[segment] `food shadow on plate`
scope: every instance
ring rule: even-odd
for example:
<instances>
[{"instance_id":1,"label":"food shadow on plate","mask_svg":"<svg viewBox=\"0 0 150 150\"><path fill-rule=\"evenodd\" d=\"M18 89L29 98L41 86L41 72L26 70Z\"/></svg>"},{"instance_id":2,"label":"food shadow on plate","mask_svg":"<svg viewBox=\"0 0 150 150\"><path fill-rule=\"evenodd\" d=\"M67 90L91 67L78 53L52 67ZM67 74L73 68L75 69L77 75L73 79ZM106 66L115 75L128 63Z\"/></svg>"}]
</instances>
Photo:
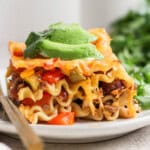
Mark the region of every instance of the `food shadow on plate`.
<instances>
[{"instance_id":1,"label":"food shadow on plate","mask_svg":"<svg viewBox=\"0 0 150 150\"><path fill-rule=\"evenodd\" d=\"M10 122L9 118L8 117L1 104L0 105L0 120L9 121Z\"/></svg>"}]
</instances>

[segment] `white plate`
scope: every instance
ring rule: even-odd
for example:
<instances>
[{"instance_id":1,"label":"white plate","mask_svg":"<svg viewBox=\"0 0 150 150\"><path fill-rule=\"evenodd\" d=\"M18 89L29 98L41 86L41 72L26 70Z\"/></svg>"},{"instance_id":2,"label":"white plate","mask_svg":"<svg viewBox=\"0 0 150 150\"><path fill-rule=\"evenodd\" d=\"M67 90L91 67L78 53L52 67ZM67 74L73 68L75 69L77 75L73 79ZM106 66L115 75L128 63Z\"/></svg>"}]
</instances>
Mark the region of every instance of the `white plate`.
<instances>
[{"instance_id":1,"label":"white plate","mask_svg":"<svg viewBox=\"0 0 150 150\"><path fill-rule=\"evenodd\" d=\"M82 143L99 141L109 139L123 135L136 130L145 126L150 125L150 111L143 111L143 112L139 114L137 118L131 119L119 119L115 121L101 121L97 122L93 121L79 121L73 125L71 126L66 126L46 125L31 125L31 126L36 132L39 136L43 137L46 141L50 142L63 143ZM9 134L15 135L17 134L15 129L13 125L12 124L1 119L0 120L0 132L3 132ZM0 80L2 83L3 89L6 90L5 86L4 77L4 70L0 75Z\"/></svg>"}]
</instances>

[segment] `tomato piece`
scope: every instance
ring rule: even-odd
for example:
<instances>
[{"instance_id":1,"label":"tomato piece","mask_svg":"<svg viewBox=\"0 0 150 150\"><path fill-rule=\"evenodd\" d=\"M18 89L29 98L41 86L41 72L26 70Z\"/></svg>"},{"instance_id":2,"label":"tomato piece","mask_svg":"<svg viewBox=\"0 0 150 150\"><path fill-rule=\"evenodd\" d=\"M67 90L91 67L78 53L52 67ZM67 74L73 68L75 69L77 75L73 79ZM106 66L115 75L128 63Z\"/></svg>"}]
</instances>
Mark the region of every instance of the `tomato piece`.
<instances>
[{"instance_id":1,"label":"tomato piece","mask_svg":"<svg viewBox=\"0 0 150 150\"><path fill-rule=\"evenodd\" d=\"M25 98L22 102L22 104L29 106L37 105L42 106L44 106L46 103L48 106L50 99L50 94L49 94L45 92L44 91L42 99L38 100L40 101L35 102L30 98Z\"/></svg>"},{"instance_id":2,"label":"tomato piece","mask_svg":"<svg viewBox=\"0 0 150 150\"><path fill-rule=\"evenodd\" d=\"M30 98L26 98L22 101L20 102L24 105L30 106L34 105L35 102Z\"/></svg>"},{"instance_id":3,"label":"tomato piece","mask_svg":"<svg viewBox=\"0 0 150 150\"><path fill-rule=\"evenodd\" d=\"M48 124L63 125L72 125L74 123L75 117L75 113L73 112L63 112L59 114L57 116L51 120L48 121Z\"/></svg>"},{"instance_id":4,"label":"tomato piece","mask_svg":"<svg viewBox=\"0 0 150 150\"><path fill-rule=\"evenodd\" d=\"M42 78L42 80L46 81L51 84L54 83L55 83L61 79L64 78L64 74L59 70L57 69L53 69L55 70L50 70L43 73Z\"/></svg>"},{"instance_id":5,"label":"tomato piece","mask_svg":"<svg viewBox=\"0 0 150 150\"><path fill-rule=\"evenodd\" d=\"M19 57L23 56L23 51L22 51L19 49L15 49L13 53L13 55Z\"/></svg>"},{"instance_id":6,"label":"tomato piece","mask_svg":"<svg viewBox=\"0 0 150 150\"><path fill-rule=\"evenodd\" d=\"M43 98L35 103L35 105L37 105L42 106L46 104L49 105L50 97L51 97L50 94L49 94L45 92L44 91Z\"/></svg>"}]
</instances>

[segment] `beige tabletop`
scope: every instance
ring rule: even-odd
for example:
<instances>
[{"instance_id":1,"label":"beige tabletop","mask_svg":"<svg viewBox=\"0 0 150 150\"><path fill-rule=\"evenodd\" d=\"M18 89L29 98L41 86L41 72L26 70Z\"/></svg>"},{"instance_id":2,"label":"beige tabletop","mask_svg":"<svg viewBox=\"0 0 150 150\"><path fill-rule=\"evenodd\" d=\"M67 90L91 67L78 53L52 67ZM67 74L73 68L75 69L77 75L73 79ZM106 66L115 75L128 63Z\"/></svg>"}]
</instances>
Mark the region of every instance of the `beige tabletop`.
<instances>
[{"instance_id":1,"label":"beige tabletop","mask_svg":"<svg viewBox=\"0 0 150 150\"><path fill-rule=\"evenodd\" d=\"M107 141L93 143L81 144L60 144L46 143L46 147L45 150L150 150L150 126L148 126L133 132L127 135L114 139ZM20 140L12 138L11 136L0 133L0 142L2 142L6 144L11 148L14 150L24 150L24 149L20 141Z\"/></svg>"}]
</instances>

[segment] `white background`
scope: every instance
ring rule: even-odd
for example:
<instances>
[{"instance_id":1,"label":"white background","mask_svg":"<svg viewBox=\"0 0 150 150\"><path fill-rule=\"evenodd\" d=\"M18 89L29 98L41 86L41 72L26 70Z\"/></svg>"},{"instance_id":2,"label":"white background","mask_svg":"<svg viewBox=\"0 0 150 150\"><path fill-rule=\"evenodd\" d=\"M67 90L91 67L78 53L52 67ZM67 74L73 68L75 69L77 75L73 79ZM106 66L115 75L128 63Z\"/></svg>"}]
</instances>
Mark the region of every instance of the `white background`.
<instances>
[{"instance_id":1,"label":"white background","mask_svg":"<svg viewBox=\"0 0 150 150\"><path fill-rule=\"evenodd\" d=\"M8 59L9 57L7 48L7 44L9 40L20 41L24 41L30 31L39 31L45 28L50 24L55 22L62 21L69 23L74 22L80 23L83 27L87 28L96 27L103 27L108 29L108 25L115 19L124 14L129 8L136 9L140 6L138 4L139 0L0 0L0 67L6 67L8 63Z\"/></svg>"}]
</instances>

